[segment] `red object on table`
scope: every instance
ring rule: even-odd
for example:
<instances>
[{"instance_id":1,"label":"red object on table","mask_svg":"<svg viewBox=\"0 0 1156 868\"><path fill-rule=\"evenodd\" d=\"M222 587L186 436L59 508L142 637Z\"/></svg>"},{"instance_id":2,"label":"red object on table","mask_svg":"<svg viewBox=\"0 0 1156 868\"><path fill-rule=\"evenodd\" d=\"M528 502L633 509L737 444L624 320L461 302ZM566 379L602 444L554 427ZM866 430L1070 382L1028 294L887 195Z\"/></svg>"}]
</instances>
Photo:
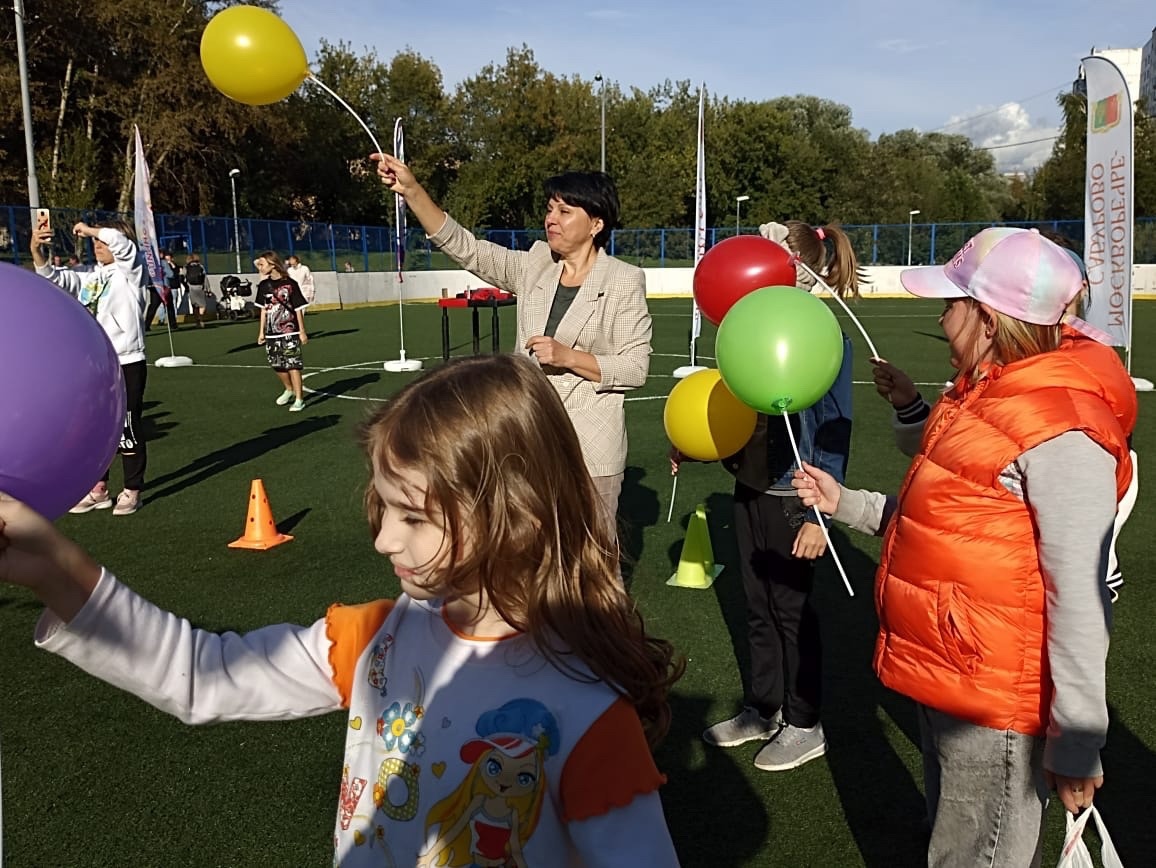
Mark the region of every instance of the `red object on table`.
<instances>
[{"instance_id":1,"label":"red object on table","mask_svg":"<svg viewBox=\"0 0 1156 868\"><path fill-rule=\"evenodd\" d=\"M493 352L498 353L500 348L498 308L516 304L516 298L510 293L494 288L480 288L467 293L461 293L455 298L444 298L437 301L442 315L442 330L443 360L448 360L450 348L449 321L448 309L453 308L469 308L472 314L472 348L475 355L480 352L480 329L478 309L484 307L492 308L491 346Z\"/></svg>"}]
</instances>

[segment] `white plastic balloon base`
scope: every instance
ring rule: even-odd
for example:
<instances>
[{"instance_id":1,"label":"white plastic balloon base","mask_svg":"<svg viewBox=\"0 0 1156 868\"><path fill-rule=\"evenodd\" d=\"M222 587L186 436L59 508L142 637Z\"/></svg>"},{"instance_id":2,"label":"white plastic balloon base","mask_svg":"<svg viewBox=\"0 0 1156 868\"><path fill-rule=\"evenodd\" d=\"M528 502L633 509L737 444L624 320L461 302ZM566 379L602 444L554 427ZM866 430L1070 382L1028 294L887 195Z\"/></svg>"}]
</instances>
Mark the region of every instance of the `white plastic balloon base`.
<instances>
[{"instance_id":1,"label":"white plastic balloon base","mask_svg":"<svg viewBox=\"0 0 1156 868\"><path fill-rule=\"evenodd\" d=\"M1139 377L1132 377L1132 381L1137 392L1145 391L1144 392L1155 390L1153 381Z\"/></svg>"},{"instance_id":2,"label":"white plastic balloon base","mask_svg":"<svg viewBox=\"0 0 1156 868\"><path fill-rule=\"evenodd\" d=\"M190 366L194 364L193 360L189 356L171 356L158 358L155 362L155 366L164 368L171 367L177 367Z\"/></svg>"},{"instance_id":3,"label":"white plastic balloon base","mask_svg":"<svg viewBox=\"0 0 1156 868\"><path fill-rule=\"evenodd\" d=\"M391 372L410 372L417 371L422 369L422 362L418 360L401 358L402 359L385 361L383 365L384 370Z\"/></svg>"},{"instance_id":4,"label":"white plastic balloon base","mask_svg":"<svg viewBox=\"0 0 1156 868\"><path fill-rule=\"evenodd\" d=\"M675 378L681 379L699 371L706 370L705 366L691 365L686 365L675 369L671 374Z\"/></svg>"}]
</instances>

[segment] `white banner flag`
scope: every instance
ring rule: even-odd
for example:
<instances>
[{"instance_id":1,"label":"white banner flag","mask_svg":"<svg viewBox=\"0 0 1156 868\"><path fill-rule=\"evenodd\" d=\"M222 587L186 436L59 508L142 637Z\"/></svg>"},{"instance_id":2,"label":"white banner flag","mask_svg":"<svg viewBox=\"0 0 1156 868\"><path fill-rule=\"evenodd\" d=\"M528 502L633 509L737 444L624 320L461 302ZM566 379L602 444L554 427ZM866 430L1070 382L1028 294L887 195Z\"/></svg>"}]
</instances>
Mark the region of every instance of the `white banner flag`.
<instances>
[{"instance_id":1,"label":"white banner flag","mask_svg":"<svg viewBox=\"0 0 1156 868\"><path fill-rule=\"evenodd\" d=\"M1082 60L1087 85L1087 166L1085 200L1085 261L1088 273L1089 295L1085 320L1112 336L1114 345L1126 347L1130 356L1131 328L1134 203L1133 198L1133 106L1125 78L1114 63L1101 56L1089 56Z\"/></svg>"},{"instance_id":2,"label":"white banner flag","mask_svg":"<svg viewBox=\"0 0 1156 868\"><path fill-rule=\"evenodd\" d=\"M700 86L700 94L698 120L696 180L695 206L696 210L694 242L694 263L696 267L706 252L706 239L707 233L706 216L705 145L704 118L705 82ZM694 362L694 341L701 335L701 312L696 302L692 302L693 306L692 316L691 351L692 365Z\"/></svg>"},{"instance_id":3,"label":"white banner flag","mask_svg":"<svg viewBox=\"0 0 1156 868\"><path fill-rule=\"evenodd\" d=\"M134 196L134 223L139 247L145 258L148 278L162 295L168 292L160 257L149 184L149 173L144 154L139 128L134 125L135 141Z\"/></svg>"}]
</instances>

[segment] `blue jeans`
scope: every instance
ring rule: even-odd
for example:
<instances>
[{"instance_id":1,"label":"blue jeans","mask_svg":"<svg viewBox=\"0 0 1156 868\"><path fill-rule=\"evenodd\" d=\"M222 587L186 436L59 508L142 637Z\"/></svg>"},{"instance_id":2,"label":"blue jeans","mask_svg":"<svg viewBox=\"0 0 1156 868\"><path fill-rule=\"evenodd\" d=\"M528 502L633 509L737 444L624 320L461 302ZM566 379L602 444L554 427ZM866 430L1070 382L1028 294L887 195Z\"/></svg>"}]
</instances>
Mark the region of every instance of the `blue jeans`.
<instances>
[{"instance_id":1,"label":"blue jeans","mask_svg":"<svg viewBox=\"0 0 1156 868\"><path fill-rule=\"evenodd\" d=\"M923 756L925 789L931 832L928 860L929 868L1021 868L1040 866L1045 811L1048 795L1042 761L1044 739L1009 731L997 730L969 723L922 705L917 705Z\"/></svg>"}]
</instances>

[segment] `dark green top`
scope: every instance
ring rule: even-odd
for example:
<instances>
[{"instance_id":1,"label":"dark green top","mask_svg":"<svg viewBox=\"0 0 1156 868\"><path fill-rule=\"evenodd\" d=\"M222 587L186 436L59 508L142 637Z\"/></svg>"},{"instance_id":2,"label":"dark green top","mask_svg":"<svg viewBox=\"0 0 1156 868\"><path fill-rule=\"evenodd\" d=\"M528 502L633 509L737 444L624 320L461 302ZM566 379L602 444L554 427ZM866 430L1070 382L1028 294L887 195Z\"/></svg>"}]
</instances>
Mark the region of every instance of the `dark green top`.
<instances>
[{"instance_id":1,"label":"dark green top","mask_svg":"<svg viewBox=\"0 0 1156 868\"><path fill-rule=\"evenodd\" d=\"M544 331L544 337L554 337L558 325L573 302L581 287L566 286L559 282L556 292L547 320Z\"/></svg>"}]
</instances>

